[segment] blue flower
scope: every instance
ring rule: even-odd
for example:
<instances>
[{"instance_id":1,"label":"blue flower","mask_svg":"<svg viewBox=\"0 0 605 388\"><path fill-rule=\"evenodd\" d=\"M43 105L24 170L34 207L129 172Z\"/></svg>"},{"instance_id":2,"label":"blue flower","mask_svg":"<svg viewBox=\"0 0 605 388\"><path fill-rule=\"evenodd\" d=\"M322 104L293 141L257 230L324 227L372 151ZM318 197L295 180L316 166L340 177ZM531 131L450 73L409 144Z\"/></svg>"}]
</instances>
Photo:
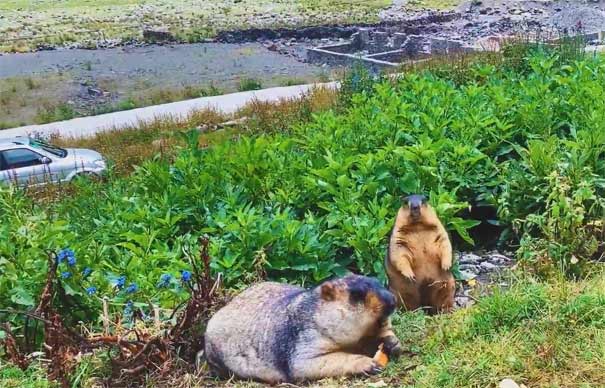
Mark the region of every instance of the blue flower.
<instances>
[{"instance_id":1,"label":"blue flower","mask_svg":"<svg viewBox=\"0 0 605 388\"><path fill-rule=\"evenodd\" d=\"M130 299L126 304L124 310L124 315L128 316L132 314L133 304L133 303Z\"/></svg>"},{"instance_id":2,"label":"blue flower","mask_svg":"<svg viewBox=\"0 0 605 388\"><path fill-rule=\"evenodd\" d=\"M92 269L88 267L86 267L82 272L82 276L85 278L89 276L92 272Z\"/></svg>"},{"instance_id":3,"label":"blue flower","mask_svg":"<svg viewBox=\"0 0 605 388\"><path fill-rule=\"evenodd\" d=\"M126 276L122 275L123 276L118 277L116 281L115 286L116 288L121 289L124 287L126 279Z\"/></svg>"},{"instance_id":4,"label":"blue flower","mask_svg":"<svg viewBox=\"0 0 605 388\"><path fill-rule=\"evenodd\" d=\"M58 252L56 259L57 259L58 264L61 264L62 262L67 260L68 265L72 266L75 265L76 261L75 254L73 250L66 248Z\"/></svg>"},{"instance_id":5,"label":"blue flower","mask_svg":"<svg viewBox=\"0 0 605 388\"><path fill-rule=\"evenodd\" d=\"M86 291L88 295L92 295L96 293L97 289L96 287L92 286L87 288L86 287Z\"/></svg>"},{"instance_id":6,"label":"blue flower","mask_svg":"<svg viewBox=\"0 0 605 388\"><path fill-rule=\"evenodd\" d=\"M138 287L136 283L132 283L126 288L126 292L130 294L131 293L135 293L138 289Z\"/></svg>"},{"instance_id":7,"label":"blue flower","mask_svg":"<svg viewBox=\"0 0 605 388\"><path fill-rule=\"evenodd\" d=\"M191 276L192 276L191 272L186 270L181 270L181 280L184 282L188 282L191 280Z\"/></svg>"},{"instance_id":8,"label":"blue flower","mask_svg":"<svg viewBox=\"0 0 605 388\"><path fill-rule=\"evenodd\" d=\"M157 286L159 288L167 288L170 284L171 278L172 280L172 275L170 274L164 274L160 276L160 281Z\"/></svg>"},{"instance_id":9,"label":"blue flower","mask_svg":"<svg viewBox=\"0 0 605 388\"><path fill-rule=\"evenodd\" d=\"M64 279L67 279L71 277L72 276L71 272L66 271L61 273L61 277Z\"/></svg>"}]
</instances>

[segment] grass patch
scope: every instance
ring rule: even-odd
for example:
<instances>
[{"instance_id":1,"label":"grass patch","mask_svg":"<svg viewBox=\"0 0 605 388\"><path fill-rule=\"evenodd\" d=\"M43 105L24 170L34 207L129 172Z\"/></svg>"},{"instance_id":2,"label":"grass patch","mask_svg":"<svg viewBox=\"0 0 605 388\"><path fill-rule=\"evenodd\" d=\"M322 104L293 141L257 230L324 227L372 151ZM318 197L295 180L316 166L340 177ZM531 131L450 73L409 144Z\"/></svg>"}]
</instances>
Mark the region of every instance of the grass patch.
<instances>
[{"instance_id":1,"label":"grass patch","mask_svg":"<svg viewBox=\"0 0 605 388\"><path fill-rule=\"evenodd\" d=\"M260 80L251 78L245 78L241 80L238 87L238 91L242 92L245 91L249 91L258 90L262 88L262 84Z\"/></svg>"},{"instance_id":2,"label":"grass patch","mask_svg":"<svg viewBox=\"0 0 605 388\"><path fill-rule=\"evenodd\" d=\"M497 291L495 295L484 298L474 307L465 311L459 311L450 317L426 318L419 316L412 323L400 328L402 336L409 336L407 328L411 328L413 338L420 343L418 356L414 360L419 366L403 380L411 386L426 387L479 387L494 386L504 378L511 378L528 386L559 386L563 387L580 386L599 386L605 377L605 372L597 366L605 362L605 328L602 317L605 310L605 283L601 274L591 279L579 282L555 281L543 284L530 279L516 280L508 292ZM394 377L401 367L395 366L390 371Z\"/></svg>"},{"instance_id":3,"label":"grass patch","mask_svg":"<svg viewBox=\"0 0 605 388\"><path fill-rule=\"evenodd\" d=\"M105 39L123 39L136 38L142 40L143 25L147 25L147 15L156 15L155 24L166 25L182 41L197 42L216 35L220 31L251 28L297 27L314 25L369 22L378 22L378 12L391 4L389 0L353 0L344 2L340 0L319 1L315 0L292 1L246 0L236 1L224 0L209 2L168 0L134 1L123 1L106 0L93 3L81 0L65 1L42 0L37 2L21 1L3 2L1 6L8 20L14 21L10 26L0 27L0 36L11 41L0 41L0 51L24 52L34 48L40 43L60 45L73 42L89 45ZM274 15L269 19L260 18L256 15ZM138 12L144 2L146 13ZM37 32L36 37L31 36L32 29Z\"/></svg>"},{"instance_id":4,"label":"grass patch","mask_svg":"<svg viewBox=\"0 0 605 388\"><path fill-rule=\"evenodd\" d=\"M43 283L46 250L69 247L77 253L77 264L62 263L60 270L71 273L61 280L74 298L91 309L88 315L64 306L60 312L76 321L97 322L101 295L110 298L110 314L125 317L124 302L131 299L150 315L149 303L172 307L184 297L176 289L158 291L158 281L164 273L175 275L188 266L187 252L195 250L199 235L210 236L212 267L227 288L237 289L263 278L309 285L348 269L381 278L386 240L402 194L426 192L449 232L470 244L469 224L461 212L471 204L486 204L498 208L498 222L509 231L505 242L521 242L523 261L530 273L517 272L504 280L512 286L506 291L495 289L474 307L445 316L427 317L421 314L397 314L393 323L405 346L415 354L390 365L385 374L369 381L386 380L390 385L428 387L493 386L506 376L531 386L595 386L604 380L605 276L590 261L603 216L605 136L601 130L605 108L603 58L571 59L560 53L540 50L521 56L519 64L474 62L454 77L437 69L420 69L396 80L372 81L369 75L352 74L338 96L329 91L316 92L302 101L290 100L272 105L255 102L237 114L248 119L228 130L210 147L199 146L204 136L213 130L207 126L180 132L193 126L195 117L176 123L168 119L150 128L145 142L140 140L146 133L125 130L91 140L90 147L105 142L116 159L122 155L139 156L139 150L124 151L130 146L152 145L155 139L175 139L169 152L123 162L123 174L113 173L106 182L78 182L74 192L43 204L15 189L0 189L0 213L6 221L0 224L0 256L5 264L0 291L2 305L31 309ZM543 262L564 264L549 279L531 268ZM323 381L319 386L364 386L368 379ZM115 278L136 284L136 292L116 291ZM97 291L93 298L84 291L93 284ZM93 271L86 277L80 273L87 265ZM200 122L210 121L208 112L201 114Z\"/></svg>"},{"instance_id":5,"label":"grass patch","mask_svg":"<svg viewBox=\"0 0 605 388\"><path fill-rule=\"evenodd\" d=\"M450 10L454 9L464 3L460 0L409 0L406 4L409 8L416 9L425 9L446 10Z\"/></svg>"},{"instance_id":6,"label":"grass patch","mask_svg":"<svg viewBox=\"0 0 605 388\"><path fill-rule=\"evenodd\" d=\"M36 124L42 124L60 121L69 120L77 116L79 116L72 106L66 103L62 103L57 105L46 105L38 110L38 112L34 120Z\"/></svg>"},{"instance_id":7,"label":"grass patch","mask_svg":"<svg viewBox=\"0 0 605 388\"><path fill-rule=\"evenodd\" d=\"M40 365L34 364L28 370L24 371L16 367L9 365L4 365L0 364L0 385L4 388L54 388L59 386L59 385L48 380L46 376L46 372Z\"/></svg>"}]
</instances>

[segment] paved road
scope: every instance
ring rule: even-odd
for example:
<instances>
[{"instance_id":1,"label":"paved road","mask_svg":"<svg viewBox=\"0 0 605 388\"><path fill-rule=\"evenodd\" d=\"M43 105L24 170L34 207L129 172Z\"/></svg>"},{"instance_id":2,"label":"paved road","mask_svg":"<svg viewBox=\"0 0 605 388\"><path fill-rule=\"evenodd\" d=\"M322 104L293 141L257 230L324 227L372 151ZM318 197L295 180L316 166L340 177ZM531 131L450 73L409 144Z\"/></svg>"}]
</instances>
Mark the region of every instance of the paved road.
<instances>
[{"instance_id":1,"label":"paved road","mask_svg":"<svg viewBox=\"0 0 605 388\"><path fill-rule=\"evenodd\" d=\"M185 117L193 111L213 108L228 114L233 113L256 99L260 101L269 102L298 97L311 90L315 87L327 87L334 88L339 86L335 81L331 83L300 85L285 87L280 87L248 92L243 92L211 97L206 97L171 103L100 115L78 118L70 120L40 125L33 125L4 130L0 130L0 138L38 134L46 137L52 134L58 134L64 137L88 137L100 132L137 124L138 123L151 121L159 117Z\"/></svg>"}]
</instances>

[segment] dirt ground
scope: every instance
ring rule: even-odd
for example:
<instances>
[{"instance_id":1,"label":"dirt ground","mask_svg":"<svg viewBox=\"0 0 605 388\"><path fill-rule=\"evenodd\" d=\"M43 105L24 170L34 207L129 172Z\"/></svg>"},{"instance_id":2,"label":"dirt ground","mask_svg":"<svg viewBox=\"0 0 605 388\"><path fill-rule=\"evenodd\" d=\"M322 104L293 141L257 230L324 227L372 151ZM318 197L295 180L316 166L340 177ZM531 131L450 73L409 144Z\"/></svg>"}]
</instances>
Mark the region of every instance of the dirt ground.
<instances>
[{"instance_id":1,"label":"dirt ground","mask_svg":"<svg viewBox=\"0 0 605 388\"><path fill-rule=\"evenodd\" d=\"M72 115L84 115L107 110L119 110L137 106L158 104L170 101L233 92L240 89L291 85L330 79L332 70L300 62L293 58L266 50L260 43L227 44L208 43L207 44L157 45L138 47L121 47L99 50L85 50L81 49L48 51L0 56L0 128L5 128L66 118Z\"/></svg>"}]
</instances>

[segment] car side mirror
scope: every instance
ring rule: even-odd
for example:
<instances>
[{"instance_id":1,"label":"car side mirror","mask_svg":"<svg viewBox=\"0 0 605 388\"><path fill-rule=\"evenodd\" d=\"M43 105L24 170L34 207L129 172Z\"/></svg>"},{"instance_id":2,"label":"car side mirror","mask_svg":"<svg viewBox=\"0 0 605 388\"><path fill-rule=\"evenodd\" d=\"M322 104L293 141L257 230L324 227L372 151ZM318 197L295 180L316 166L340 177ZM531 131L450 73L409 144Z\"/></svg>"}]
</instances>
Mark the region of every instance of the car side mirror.
<instances>
[{"instance_id":1,"label":"car side mirror","mask_svg":"<svg viewBox=\"0 0 605 388\"><path fill-rule=\"evenodd\" d=\"M44 156L40 158L40 162L43 164L47 164L51 163L51 159L47 157Z\"/></svg>"}]
</instances>

